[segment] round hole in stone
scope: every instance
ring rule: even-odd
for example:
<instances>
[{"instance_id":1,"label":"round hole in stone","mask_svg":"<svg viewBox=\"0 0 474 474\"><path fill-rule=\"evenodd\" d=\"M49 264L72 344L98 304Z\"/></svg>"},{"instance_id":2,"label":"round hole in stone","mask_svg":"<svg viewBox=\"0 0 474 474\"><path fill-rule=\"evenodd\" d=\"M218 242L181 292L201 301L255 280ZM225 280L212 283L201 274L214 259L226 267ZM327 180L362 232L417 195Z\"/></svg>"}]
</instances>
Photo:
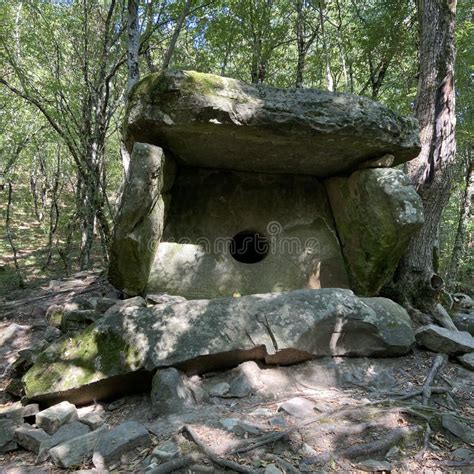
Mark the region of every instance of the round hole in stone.
<instances>
[{"instance_id":1,"label":"round hole in stone","mask_svg":"<svg viewBox=\"0 0 474 474\"><path fill-rule=\"evenodd\" d=\"M269 251L269 244L266 236L258 232L250 230L245 230L236 234L232 239L230 247L230 253L235 260L242 263L249 264L257 263L263 260L267 255Z\"/></svg>"}]
</instances>

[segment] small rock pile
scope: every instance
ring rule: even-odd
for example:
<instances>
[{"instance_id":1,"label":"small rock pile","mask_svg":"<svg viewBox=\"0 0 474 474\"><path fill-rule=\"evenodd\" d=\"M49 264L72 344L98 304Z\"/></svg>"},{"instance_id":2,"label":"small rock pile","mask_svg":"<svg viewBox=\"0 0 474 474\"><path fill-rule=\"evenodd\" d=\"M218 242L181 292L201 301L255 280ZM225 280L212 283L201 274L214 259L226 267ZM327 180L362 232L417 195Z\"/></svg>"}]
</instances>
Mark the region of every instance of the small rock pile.
<instances>
[{"instance_id":1,"label":"small rock pile","mask_svg":"<svg viewBox=\"0 0 474 474\"><path fill-rule=\"evenodd\" d=\"M73 404L65 401L40 411L37 404L23 406L18 402L0 411L0 454L15 450L21 447L37 455L36 463L40 463L50 459L56 467L67 468L77 467L92 460L96 469L103 469L118 461L123 454L137 447L144 447L149 445L151 441L148 431L144 426L134 421L127 421L112 428L105 423L103 413L96 406L77 409Z\"/></svg>"}]
</instances>

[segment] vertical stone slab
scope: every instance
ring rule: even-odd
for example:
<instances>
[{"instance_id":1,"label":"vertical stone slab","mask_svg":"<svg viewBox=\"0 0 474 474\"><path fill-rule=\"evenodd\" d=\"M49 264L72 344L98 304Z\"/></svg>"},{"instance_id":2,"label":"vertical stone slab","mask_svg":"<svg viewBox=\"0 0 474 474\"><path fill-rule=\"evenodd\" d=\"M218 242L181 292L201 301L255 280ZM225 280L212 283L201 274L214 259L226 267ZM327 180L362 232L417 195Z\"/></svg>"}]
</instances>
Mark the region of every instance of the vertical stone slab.
<instances>
[{"instance_id":1,"label":"vertical stone slab","mask_svg":"<svg viewBox=\"0 0 474 474\"><path fill-rule=\"evenodd\" d=\"M145 288L157 246L161 238L164 224L165 204L167 197L164 193L171 188L175 173L174 162L165 156L164 152L160 147L136 142L133 147L128 178L124 188L121 204L117 214L110 253L109 278L112 284L129 295L141 294Z\"/></svg>"},{"instance_id":2,"label":"vertical stone slab","mask_svg":"<svg viewBox=\"0 0 474 474\"><path fill-rule=\"evenodd\" d=\"M399 170L380 168L357 171L347 177L336 177L325 180L327 190L352 288L357 294L368 296L376 295L382 286L393 276L400 258L405 250L411 236L418 231L423 222L422 202L409 177Z\"/></svg>"}]
</instances>

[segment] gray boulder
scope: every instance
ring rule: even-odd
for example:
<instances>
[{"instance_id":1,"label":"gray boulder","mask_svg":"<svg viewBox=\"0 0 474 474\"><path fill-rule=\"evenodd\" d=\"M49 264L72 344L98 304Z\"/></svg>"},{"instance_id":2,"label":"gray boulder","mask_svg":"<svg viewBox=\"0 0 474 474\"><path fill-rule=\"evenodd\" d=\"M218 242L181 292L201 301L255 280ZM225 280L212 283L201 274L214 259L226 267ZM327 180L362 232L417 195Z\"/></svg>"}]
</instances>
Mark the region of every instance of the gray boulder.
<instances>
[{"instance_id":1,"label":"gray boulder","mask_svg":"<svg viewBox=\"0 0 474 474\"><path fill-rule=\"evenodd\" d=\"M262 85L256 86L232 79L193 71L166 71L168 72L146 76L132 91L126 116L126 142L130 145L138 141L155 144L170 150L182 163L193 166L273 173L309 174L324 177L353 170L362 163L382 156L388 153L394 156L396 165L416 157L420 150L417 122L410 118L403 118L370 99L351 95L308 89L278 89Z\"/></svg>"},{"instance_id":2,"label":"gray boulder","mask_svg":"<svg viewBox=\"0 0 474 474\"><path fill-rule=\"evenodd\" d=\"M159 416L180 412L195 405L195 400L192 391L188 386L186 382L186 376L181 372L174 368L169 368L157 371L153 377L151 395L151 401L155 414Z\"/></svg>"},{"instance_id":3,"label":"gray boulder","mask_svg":"<svg viewBox=\"0 0 474 474\"><path fill-rule=\"evenodd\" d=\"M50 401L66 398L81 403L118 394L121 388L139 387L138 382L146 377L147 372L174 366L189 375L232 367L247 360L261 360L271 364L290 364L310 359L316 356L394 356L407 353L415 341L409 317L404 309L391 301L380 298L359 299L350 290L334 289L302 290L279 294L266 294L211 300L191 300L180 303L145 308L135 307L124 308L102 318L74 337L51 346L41 354L34 366L23 377L27 399Z\"/></svg>"},{"instance_id":4,"label":"gray boulder","mask_svg":"<svg viewBox=\"0 0 474 474\"><path fill-rule=\"evenodd\" d=\"M56 446L49 451L50 458L57 467L67 468L76 467L89 462L92 458L94 450L98 444L99 436L103 433L107 432L109 428L103 425L102 427L94 431L64 442Z\"/></svg>"},{"instance_id":5,"label":"gray boulder","mask_svg":"<svg viewBox=\"0 0 474 474\"><path fill-rule=\"evenodd\" d=\"M36 422L37 426L45 430L50 435L56 432L63 425L77 420L78 416L76 407L67 401L64 401L60 403L50 407L36 414Z\"/></svg>"},{"instance_id":6,"label":"gray boulder","mask_svg":"<svg viewBox=\"0 0 474 474\"><path fill-rule=\"evenodd\" d=\"M452 317L452 321L458 330L467 332L474 336L474 311L464 311L455 313Z\"/></svg>"},{"instance_id":7,"label":"gray boulder","mask_svg":"<svg viewBox=\"0 0 474 474\"><path fill-rule=\"evenodd\" d=\"M453 355L463 354L469 352L474 352L474 338L469 333L460 331L454 331L431 324L429 325L423 326L416 331L415 336L418 344L431 350L437 352Z\"/></svg>"},{"instance_id":8,"label":"gray boulder","mask_svg":"<svg viewBox=\"0 0 474 474\"><path fill-rule=\"evenodd\" d=\"M458 356L458 359L461 364L462 365L468 369L469 369L474 372L474 352L470 353L462 355L463 356Z\"/></svg>"},{"instance_id":9,"label":"gray boulder","mask_svg":"<svg viewBox=\"0 0 474 474\"><path fill-rule=\"evenodd\" d=\"M377 294L382 286L391 279L409 240L421 227L423 220L423 208L421 200L408 176L398 169L368 169L355 172L348 177L334 177L325 181L338 233L341 240L342 250L352 289L358 294L370 296Z\"/></svg>"},{"instance_id":10,"label":"gray boulder","mask_svg":"<svg viewBox=\"0 0 474 474\"><path fill-rule=\"evenodd\" d=\"M142 425L133 421L127 421L100 435L98 443L93 454L93 462L96 468L102 469L112 462L119 460L121 455L137 447L147 447L151 442L151 438L146 428Z\"/></svg>"},{"instance_id":11,"label":"gray boulder","mask_svg":"<svg viewBox=\"0 0 474 474\"><path fill-rule=\"evenodd\" d=\"M19 448L15 437L15 431L18 426L16 420L8 419L0 419L0 455Z\"/></svg>"}]
</instances>

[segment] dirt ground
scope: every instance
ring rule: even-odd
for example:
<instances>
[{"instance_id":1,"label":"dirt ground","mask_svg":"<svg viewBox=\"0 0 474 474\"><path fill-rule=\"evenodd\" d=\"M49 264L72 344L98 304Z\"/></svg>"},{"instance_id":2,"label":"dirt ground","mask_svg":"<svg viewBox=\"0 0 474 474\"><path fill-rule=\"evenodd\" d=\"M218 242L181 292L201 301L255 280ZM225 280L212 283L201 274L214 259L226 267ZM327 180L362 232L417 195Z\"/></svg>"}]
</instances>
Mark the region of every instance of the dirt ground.
<instances>
[{"instance_id":1,"label":"dirt ground","mask_svg":"<svg viewBox=\"0 0 474 474\"><path fill-rule=\"evenodd\" d=\"M107 424L114 426L126 420L135 420L145 425L152 436L152 446L128 452L109 473L173 472L158 470L163 466L152 455L153 449L165 440L173 440L181 449L180 459L193 459L184 467L174 472L264 472L268 474L283 472L358 472L382 470L387 464L392 472L474 472L474 449L442 427L442 413L455 413L472 425L474 418L474 375L451 359L432 384L442 393L433 393L427 405L423 406L420 392L430 371L436 354L415 348L410 355L393 359L343 358L323 358L288 367L262 366L258 368L258 386L247 395L240 397L211 396L212 388L219 384L231 381L236 373L229 371L209 374L189 380L202 396L198 404L177 414L159 417L154 414L148 393L137 394L120 399L96 402L96 409L104 411ZM67 280L53 281L33 292L17 293L0 301L0 338L12 323L22 326L19 336L0 347L0 406L7 406L13 400L3 391L12 378L9 369L18 356L18 351L27 348L41 337L47 326L45 314L48 305L64 303L79 295L86 297L97 295L118 296L99 275L82 273ZM0 456L0 472L10 474L67 472L54 467L49 461L36 465L34 454L21 449ZM91 463L80 469L94 469ZM231 429L225 424L234 423L238 424ZM379 461L371 465L367 460Z\"/></svg>"}]
</instances>

